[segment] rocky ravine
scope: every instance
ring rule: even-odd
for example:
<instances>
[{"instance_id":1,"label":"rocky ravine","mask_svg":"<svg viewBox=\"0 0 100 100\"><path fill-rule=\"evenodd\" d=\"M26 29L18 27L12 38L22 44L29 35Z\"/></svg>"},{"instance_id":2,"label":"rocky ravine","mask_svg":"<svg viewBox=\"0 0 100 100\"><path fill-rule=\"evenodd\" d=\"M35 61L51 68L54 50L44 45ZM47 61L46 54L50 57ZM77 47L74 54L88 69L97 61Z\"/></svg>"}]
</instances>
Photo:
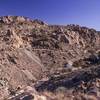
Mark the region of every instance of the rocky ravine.
<instances>
[{"instance_id":1,"label":"rocky ravine","mask_svg":"<svg viewBox=\"0 0 100 100\"><path fill-rule=\"evenodd\" d=\"M100 61L100 33L93 29L90 29L86 27L81 27L78 25L69 25L65 26L55 25L49 25L39 20L32 20L28 18L19 16L3 16L5 17L0 17L0 94L1 100L5 99L14 100L26 100L24 97L28 98L28 100L38 100L37 98L41 98L39 100L68 100L81 100L76 98L75 94L76 92L80 99L81 97L82 99L82 95L86 97L83 98L88 98L87 93L90 90L86 89L92 87L87 85L85 86L81 84L89 84L91 85L94 81L94 84L96 84L100 77L100 67L99 69ZM63 92L60 93L61 97L58 97L59 91L61 91L61 87L63 87L62 91L66 90L67 92L61 93ZM79 87L82 85L83 86L81 90L83 89L83 91L80 91ZM71 94L72 97L68 97L69 93ZM30 99L26 96L26 95L30 95ZM100 98L96 94L95 98ZM23 91L20 95L19 91ZM85 91L83 87L87 88L85 89ZM72 92L69 91L74 91L74 93ZM99 85L97 88L99 89Z\"/></svg>"}]
</instances>

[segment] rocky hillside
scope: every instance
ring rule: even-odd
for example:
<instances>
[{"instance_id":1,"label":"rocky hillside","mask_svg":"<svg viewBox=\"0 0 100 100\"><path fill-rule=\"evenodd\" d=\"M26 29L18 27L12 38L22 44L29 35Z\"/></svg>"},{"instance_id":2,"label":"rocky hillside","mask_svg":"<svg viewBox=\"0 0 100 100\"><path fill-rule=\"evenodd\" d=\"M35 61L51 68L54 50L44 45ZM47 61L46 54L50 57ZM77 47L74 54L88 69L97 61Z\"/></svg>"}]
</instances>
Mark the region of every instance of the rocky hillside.
<instances>
[{"instance_id":1,"label":"rocky hillside","mask_svg":"<svg viewBox=\"0 0 100 100\"><path fill-rule=\"evenodd\" d=\"M61 87L65 87L66 91L68 87L73 87L73 88L79 86L82 80L88 83L88 82L94 79L99 78L100 72L99 74L100 56L100 32L97 31L93 29L90 29L86 27L81 27L78 25L68 25L64 26L58 25L49 25L39 20L32 20L28 18L20 16L3 16L5 17L0 17L0 91L1 99L11 97L16 94L17 90L20 90L25 89L26 86L33 86L36 91L45 91L43 90L51 91L51 93L55 91ZM45 99L39 99L42 100L46 100L46 97L48 97L50 100L62 100L60 99L50 99L51 98L53 94L52 93L50 97L47 96L46 95ZM17 99L13 98L8 100L18 100L19 96L18 95ZM92 76L91 72L95 72L97 74ZM90 74L91 78L88 79L88 78ZM75 80L73 81L69 80L71 79ZM19 100L24 100L25 99L21 99ZM31 100L33 99L29 99L27 100ZM32 100L36 100L38 99L34 99ZM68 99L71 100L73 99Z\"/></svg>"}]
</instances>

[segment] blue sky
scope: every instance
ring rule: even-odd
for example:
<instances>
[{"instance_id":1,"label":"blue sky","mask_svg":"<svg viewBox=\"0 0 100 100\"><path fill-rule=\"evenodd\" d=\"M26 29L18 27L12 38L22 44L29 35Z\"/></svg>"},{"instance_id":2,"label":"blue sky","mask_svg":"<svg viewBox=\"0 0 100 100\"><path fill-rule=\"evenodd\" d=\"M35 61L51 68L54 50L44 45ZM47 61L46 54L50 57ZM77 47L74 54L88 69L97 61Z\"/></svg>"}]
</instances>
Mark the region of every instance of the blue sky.
<instances>
[{"instance_id":1,"label":"blue sky","mask_svg":"<svg viewBox=\"0 0 100 100\"><path fill-rule=\"evenodd\" d=\"M100 0L0 0L0 16L9 15L19 15L24 16L35 19L39 19L44 21L50 24L65 24L63 25L72 24L78 24L83 26L87 26L91 28L96 28L94 29L100 30Z\"/></svg>"}]
</instances>

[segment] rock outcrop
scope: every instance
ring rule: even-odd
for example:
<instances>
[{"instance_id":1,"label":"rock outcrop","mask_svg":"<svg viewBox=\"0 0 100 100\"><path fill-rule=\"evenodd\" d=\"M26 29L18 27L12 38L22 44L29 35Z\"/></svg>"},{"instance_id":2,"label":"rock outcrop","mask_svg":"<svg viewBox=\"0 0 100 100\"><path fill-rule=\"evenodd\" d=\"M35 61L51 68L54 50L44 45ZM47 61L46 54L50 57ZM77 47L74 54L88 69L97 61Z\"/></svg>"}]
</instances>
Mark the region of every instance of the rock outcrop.
<instances>
[{"instance_id":1,"label":"rock outcrop","mask_svg":"<svg viewBox=\"0 0 100 100\"><path fill-rule=\"evenodd\" d=\"M93 29L90 29L86 27L81 27L78 25L69 25L65 26L57 25L49 25L42 21L35 19L37 20L32 20L28 18L21 16L3 16L5 17L0 17L0 92L1 90L0 95L5 98L9 97L14 98L10 95L14 95L16 94L18 89L22 90L27 86L33 86L34 84L34 89L41 90L41 87L43 88L42 90L48 90L48 88L52 89L54 91L60 87L60 86L71 85L70 87L74 89L76 85L76 79L80 78L79 79L77 86L79 86L81 81L88 82L85 80L89 78L89 74L93 80L94 79L99 78L99 74L100 54L100 32L97 31ZM43 100L46 100L46 98L52 100L45 92L42 96L45 96ZM96 73L96 75L91 73L92 74L88 73L92 71ZM73 81L71 82L68 77L73 78ZM16 100L15 97L14 99L10 99L12 100ZM67 87L65 87L66 89L67 91ZM5 91L5 93L2 92Z\"/></svg>"}]
</instances>

